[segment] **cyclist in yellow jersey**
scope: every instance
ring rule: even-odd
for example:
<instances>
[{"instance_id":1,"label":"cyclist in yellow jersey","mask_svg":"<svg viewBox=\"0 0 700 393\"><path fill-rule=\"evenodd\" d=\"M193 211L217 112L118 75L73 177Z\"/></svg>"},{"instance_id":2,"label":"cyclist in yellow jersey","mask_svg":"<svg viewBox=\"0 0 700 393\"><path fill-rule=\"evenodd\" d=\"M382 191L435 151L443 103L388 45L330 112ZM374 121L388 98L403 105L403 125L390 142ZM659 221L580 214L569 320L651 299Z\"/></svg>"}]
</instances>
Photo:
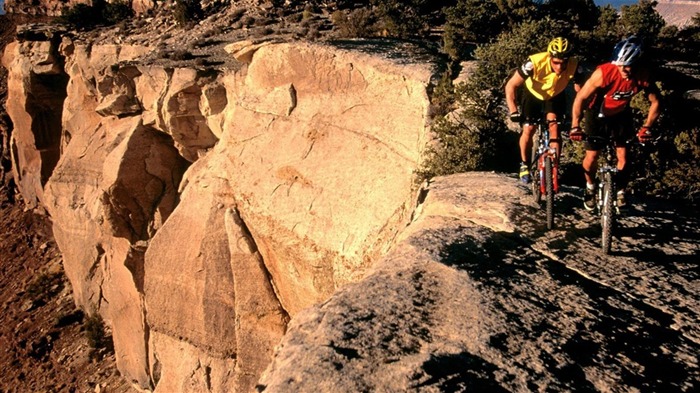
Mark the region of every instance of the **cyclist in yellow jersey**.
<instances>
[{"instance_id":1,"label":"cyclist in yellow jersey","mask_svg":"<svg viewBox=\"0 0 700 393\"><path fill-rule=\"evenodd\" d=\"M506 99L511 121L522 124L522 131L519 142L521 161L519 173L520 179L526 183L530 183L529 166L529 158L533 143L533 133L538 122L544 116L549 127L551 146L557 148L557 156L560 152L560 142L558 126L567 108L564 90L573 79L576 92L580 89L583 77L578 70L578 61L575 57L571 57L572 47L566 38L556 37L549 44L546 52L531 55L523 65L519 67L506 84L505 89ZM524 84L520 112L516 103L516 90Z\"/></svg>"}]
</instances>

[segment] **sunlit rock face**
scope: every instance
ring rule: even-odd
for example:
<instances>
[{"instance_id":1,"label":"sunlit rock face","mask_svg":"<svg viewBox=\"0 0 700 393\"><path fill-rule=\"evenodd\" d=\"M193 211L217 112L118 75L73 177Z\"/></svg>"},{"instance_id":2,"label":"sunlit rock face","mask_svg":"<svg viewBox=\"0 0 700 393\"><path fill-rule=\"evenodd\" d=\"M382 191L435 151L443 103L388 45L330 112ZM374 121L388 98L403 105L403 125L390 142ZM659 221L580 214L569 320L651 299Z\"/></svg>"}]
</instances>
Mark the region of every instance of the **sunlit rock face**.
<instances>
[{"instance_id":1,"label":"sunlit rock face","mask_svg":"<svg viewBox=\"0 0 700 393\"><path fill-rule=\"evenodd\" d=\"M384 56L330 46L300 44L239 45L235 54L243 64L238 71L188 68L167 68L142 65L136 60L151 49L143 46L85 45L63 38L40 42L26 41L9 45L2 62L10 71L9 112L15 127L13 146L20 191L28 205L46 207L54 222L54 231L79 307L103 316L112 329L119 370L139 388L167 392L199 387L195 391L250 391L271 359L274 346L282 339L289 319L305 308L323 301L340 288L362 279L375 260L390 249L399 231L408 223L416 201L415 175L430 129L428 88L434 73L431 63L387 60Z\"/></svg>"}]
</instances>

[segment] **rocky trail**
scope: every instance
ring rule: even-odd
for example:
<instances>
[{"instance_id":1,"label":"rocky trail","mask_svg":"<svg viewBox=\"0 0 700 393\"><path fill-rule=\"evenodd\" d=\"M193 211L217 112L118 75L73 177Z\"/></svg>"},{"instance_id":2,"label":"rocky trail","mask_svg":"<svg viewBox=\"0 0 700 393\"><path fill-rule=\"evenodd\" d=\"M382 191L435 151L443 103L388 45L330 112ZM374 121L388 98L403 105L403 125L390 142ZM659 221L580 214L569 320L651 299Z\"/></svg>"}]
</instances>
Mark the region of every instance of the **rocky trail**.
<instances>
[{"instance_id":1,"label":"rocky trail","mask_svg":"<svg viewBox=\"0 0 700 393\"><path fill-rule=\"evenodd\" d=\"M379 265L402 272L397 275L379 272L294 321L283 341L269 375L262 381L272 392L291 388L303 391L332 379L340 391L375 387L391 391L508 391L691 392L700 389L699 341L700 292L696 208L651 198L638 198L620 221L611 256L603 255L599 247L600 227L598 217L582 209L581 188L565 186L556 199L556 229L547 232L543 209L537 209L525 186L504 186L503 181L516 183L515 178L498 175L484 176L465 174L436 180L427 196L436 193L420 231L408 241L415 251L392 256ZM410 327L396 329L377 346L405 345L402 356L378 354L365 346L379 326L394 326L399 323ZM515 206L511 218L514 231L498 229L504 225L487 212L503 202ZM359 378L364 385L354 382L365 368L385 370L408 378ZM377 286L383 294L400 293L414 303L395 306L401 299L376 299ZM404 306L410 315L402 316L390 311ZM466 220L459 218L466 209L473 212ZM373 316L364 323L361 315ZM329 355L328 344L337 350Z\"/></svg>"},{"instance_id":2,"label":"rocky trail","mask_svg":"<svg viewBox=\"0 0 700 393\"><path fill-rule=\"evenodd\" d=\"M520 253L512 262L494 266L466 266L469 274L494 294L494 307L506 310L503 315L508 322L506 332L502 337L503 355L509 355L508 342L515 337L525 339L525 348L534 343L538 359L543 360L543 352L553 356L542 364L557 376L562 389L587 386L590 390L604 391L615 386L644 391L696 391L700 386L700 371L697 355L700 351L700 242L697 235L699 224L696 208L653 198L639 198L620 216L614 237L612 255L604 255L600 249L600 217L582 208L579 188L566 187L556 198L556 228L550 232L545 229L543 210L525 219L518 238L508 240L514 244L499 248ZM568 336L568 329L571 334L563 348L551 348L553 335ZM597 376L577 374L588 368L602 374ZM598 379L599 385L589 382Z\"/></svg>"}]
</instances>

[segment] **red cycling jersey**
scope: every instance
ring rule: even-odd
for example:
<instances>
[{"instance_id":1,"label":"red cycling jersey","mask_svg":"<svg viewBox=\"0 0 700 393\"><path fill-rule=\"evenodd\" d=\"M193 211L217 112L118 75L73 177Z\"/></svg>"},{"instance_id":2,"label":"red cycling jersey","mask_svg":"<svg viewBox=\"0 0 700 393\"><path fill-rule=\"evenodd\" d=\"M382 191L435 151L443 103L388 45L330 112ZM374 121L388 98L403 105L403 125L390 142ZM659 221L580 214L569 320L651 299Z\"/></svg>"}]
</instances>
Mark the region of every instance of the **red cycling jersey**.
<instances>
[{"instance_id":1,"label":"red cycling jersey","mask_svg":"<svg viewBox=\"0 0 700 393\"><path fill-rule=\"evenodd\" d=\"M628 80L623 78L617 66L611 63L606 63L597 67L603 72L603 83L596 93L595 97L589 105L589 109L600 108L600 112L605 117L614 115L619 113L626 109L633 96L643 89L647 89L651 84L649 80L649 73L645 70L634 70L631 77Z\"/></svg>"}]
</instances>

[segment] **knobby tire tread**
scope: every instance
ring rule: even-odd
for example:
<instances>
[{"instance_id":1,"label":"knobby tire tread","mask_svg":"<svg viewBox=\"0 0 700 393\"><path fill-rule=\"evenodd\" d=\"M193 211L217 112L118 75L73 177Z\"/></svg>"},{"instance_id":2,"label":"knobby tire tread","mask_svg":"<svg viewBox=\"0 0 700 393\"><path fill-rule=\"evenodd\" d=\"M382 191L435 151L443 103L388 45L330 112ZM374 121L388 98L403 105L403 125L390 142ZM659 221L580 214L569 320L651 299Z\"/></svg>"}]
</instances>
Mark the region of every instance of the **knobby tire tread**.
<instances>
[{"instance_id":1,"label":"knobby tire tread","mask_svg":"<svg viewBox=\"0 0 700 393\"><path fill-rule=\"evenodd\" d=\"M601 218L602 232L602 250L605 255L610 254L611 249L615 215L615 209L614 205L615 197L614 186L612 182L612 173L605 173L605 182L603 190L603 202Z\"/></svg>"},{"instance_id":2,"label":"knobby tire tread","mask_svg":"<svg viewBox=\"0 0 700 393\"><path fill-rule=\"evenodd\" d=\"M531 183L533 196L535 203L540 204L542 200L542 197L540 185L541 181L540 176L538 162L538 148L539 142L540 136L542 131L538 127L533 135L533 145L531 151Z\"/></svg>"},{"instance_id":3,"label":"knobby tire tread","mask_svg":"<svg viewBox=\"0 0 700 393\"><path fill-rule=\"evenodd\" d=\"M554 226L554 191L553 176L552 159L548 155L545 159L545 180L545 186L546 196L545 194L546 202L546 206L547 228L551 230Z\"/></svg>"},{"instance_id":4,"label":"knobby tire tread","mask_svg":"<svg viewBox=\"0 0 700 393\"><path fill-rule=\"evenodd\" d=\"M536 162L533 167L531 178L532 191L534 200L537 204L540 204L542 199L540 184L541 182L540 175L537 164Z\"/></svg>"}]
</instances>

